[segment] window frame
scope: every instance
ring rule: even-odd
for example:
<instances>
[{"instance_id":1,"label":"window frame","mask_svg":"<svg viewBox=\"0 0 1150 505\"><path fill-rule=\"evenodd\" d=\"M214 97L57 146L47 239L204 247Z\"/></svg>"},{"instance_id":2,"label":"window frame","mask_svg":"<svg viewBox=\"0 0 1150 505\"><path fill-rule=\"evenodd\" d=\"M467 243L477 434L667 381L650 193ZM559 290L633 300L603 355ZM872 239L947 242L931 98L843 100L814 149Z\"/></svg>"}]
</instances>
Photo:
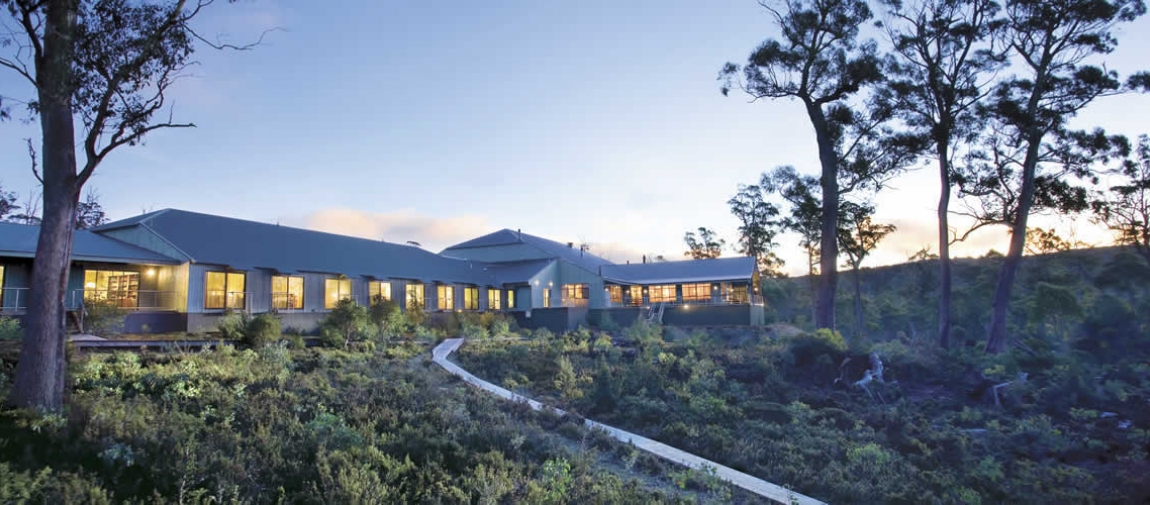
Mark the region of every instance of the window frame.
<instances>
[{"instance_id":1,"label":"window frame","mask_svg":"<svg viewBox=\"0 0 1150 505\"><path fill-rule=\"evenodd\" d=\"M326 277L324 280L324 310L332 310L338 307L340 301L347 299L354 300L354 287L350 278L344 277ZM330 286L333 280L336 286L336 295L333 300L331 296ZM343 287L347 286L346 296Z\"/></svg>"},{"instance_id":2,"label":"window frame","mask_svg":"<svg viewBox=\"0 0 1150 505\"><path fill-rule=\"evenodd\" d=\"M677 289L675 284L663 284L661 285L651 285L647 286L648 298L651 303L673 303L677 301ZM656 292L659 292L658 296L656 296ZM670 294L668 297L668 289Z\"/></svg>"},{"instance_id":3,"label":"window frame","mask_svg":"<svg viewBox=\"0 0 1150 505\"><path fill-rule=\"evenodd\" d=\"M712 298L712 283L690 283L681 285L683 302L709 302Z\"/></svg>"},{"instance_id":4,"label":"window frame","mask_svg":"<svg viewBox=\"0 0 1150 505\"><path fill-rule=\"evenodd\" d=\"M639 306L643 305L643 290L642 286L638 285L631 285L629 291L631 296L631 300L630 305L635 306Z\"/></svg>"},{"instance_id":5,"label":"window frame","mask_svg":"<svg viewBox=\"0 0 1150 505\"><path fill-rule=\"evenodd\" d=\"M516 290L513 288L507 290L507 309L513 309L517 308L516 301Z\"/></svg>"},{"instance_id":6,"label":"window frame","mask_svg":"<svg viewBox=\"0 0 1150 505\"><path fill-rule=\"evenodd\" d=\"M623 291L622 286L618 285L607 285L608 299L609 303L616 304L623 304Z\"/></svg>"},{"instance_id":7,"label":"window frame","mask_svg":"<svg viewBox=\"0 0 1150 505\"><path fill-rule=\"evenodd\" d=\"M488 310L502 310L502 290L497 288L487 288Z\"/></svg>"},{"instance_id":8,"label":"window frame","mask_svg":"<svg viewBox=\"0 0 1150 505\"><path fill-rule=\"evenodd\" d=\"M476 311L479 310L479 288L476 286L463 286L464 296L464 310Z\"/></svg>"},{"instance_id":9,"label":"window frame","mask_svg":"<svg viewBox=\"0 0 1150 505\"><path fill-rule=\"evenodd\" d=\"M375 304L378 296L380 300L390 301L393 299L392 286L390 281L382 281L374 280L369 283L369 300L371 304ZM385 286L387 290L383 290ZM386 291L386 296L383 292Z\"/></svg>"},{"instance_id":10,"label":"window frame","mask_svg":"<svg viewBox=\"0 0 1150 505\"><path fill-rule=\"evenodd\" d=\"M246 310L246 272L238 271L216 270L209 270L205 272L204 283L204 310ZM209 278L214 275L219 275L223 277L222 303L218 306L208 303L212 292L220 290L212 290L208 289L210 283ZM234 283L233 280L238 277L241 281L240 291L236 291L232 289ZM237 299L240 303L235 303Z\"/></svg>"},{"instance_id":11,"label":"window frame","mask_svg":"<svg viewBox=\"0 0 1150 505\"><path fill-rule=\"evenodd\" d=\"M425 295L426 291L424 283L410 282L405 284L404 290L405 296L405 302L404 306L405 310L427 310Z\"/></svg>"},{"instance_id":12,"label":"window frame","mask_svg":"<svg viewBox=\"0 0 1150 505\"><path fill-rule=\"evenodd\" d=\"M290 311L303 310L306 296L305 281L303 276L283 275L273 275L271 278L271 310L285 310ZM291 297L295 294L292 289L293 281L298 280L298 299L294 306L287 306L287 303L282 306L277 306L277 295L286 295L286 301L291 301ZM277 279L285 279L285 291L276 291L275 285Z\"/></svg>"},{"instance_id":13,"label":"window frame","mask_svg":"<svg viewBox=\"0 0 1150 505\"><path fill-rule=\"evenodd\" d=\"M455 309L454 304L454 285L447 285L441 284L437 286L437 310L444 311L450 311Z\"/></svg>"},{"instance_id":14,"label":"window frame","mask_svg":"<svg viewBox=\"0 0 1150 505\"><path fill-rule=\"evenodd\" d=\"M542 308L550 308L551 304L550 297L551 288L543 288L542 291L543 298L542 299Z\"/></svg>"}]
</instances>

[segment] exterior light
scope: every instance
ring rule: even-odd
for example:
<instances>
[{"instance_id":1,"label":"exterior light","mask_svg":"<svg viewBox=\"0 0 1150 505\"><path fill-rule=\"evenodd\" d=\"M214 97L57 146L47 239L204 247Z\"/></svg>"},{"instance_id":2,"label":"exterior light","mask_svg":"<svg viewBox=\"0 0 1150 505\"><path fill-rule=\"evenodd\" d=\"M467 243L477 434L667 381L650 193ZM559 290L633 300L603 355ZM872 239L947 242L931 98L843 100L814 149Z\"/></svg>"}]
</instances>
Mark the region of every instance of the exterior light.
<instances>
[{"instance_id":1,"label":"exterior light","mask_svg":"<svg viewBox=\"0 0 1150 505\"><path fill-rule=\"evenodd\" d=\"M154 268L149 268L146 272L146 273L149 277L154 276L156 272Z\"/></svg>"},{"instance_id":2,"label":"exterior light","mask_svg":"<svg viewBox=\"0 0 1150 505\"><path fill-rule=\"evenodd\" d=\"M551 286L553 286L553 282L549 281L548 285Z\"/></svg>"},{"instance_id":3,"label":"exterior light","mask_svg":"<svg viewBox=\"0 0 1150 505\"><path fill-rule=\"evenodd\" d=\"M684 309L686 310L690 308L690 305L688 304L684 304Z\"/></svg>"}]
</instances>

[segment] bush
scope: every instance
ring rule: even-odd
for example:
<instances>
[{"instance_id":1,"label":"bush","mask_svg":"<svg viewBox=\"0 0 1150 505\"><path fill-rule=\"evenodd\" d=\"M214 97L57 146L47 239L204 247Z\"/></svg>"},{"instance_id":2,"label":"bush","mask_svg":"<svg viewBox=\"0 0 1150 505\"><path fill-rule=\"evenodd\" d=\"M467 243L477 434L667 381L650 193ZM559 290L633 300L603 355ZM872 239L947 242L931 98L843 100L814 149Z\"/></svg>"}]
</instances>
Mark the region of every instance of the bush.
<instances>
[{"instance_id":1,"label":"bush","mask_svg":"<svg viewBox=\"0 0 1150 505\"><path fill-rule=\"evenodd\" d=\"M217 323L217 329L223 339L229 340L238 341L243 339L247 328L248 318L244 313L228 311L221 317Z\"/></svg>"},{"instance_id":2,"label":"bush","mask_svg":"<svg viewBox=\"0 0 1150 505\"><path fill-rule=\"evenodd\" d=\"M490 335L487 329L480 325L468 322L463 324L460 333L461 336L468 339L488 339Z\"/></svg>"},{"instance_id":3,"label":"bush","mask_svg":"<svg viewBox=\"0 0 1150 505\"><path fill-rule=\"evenodd\" d=\"M281 335L279 319L271 313L263 313L251 319L247 322L243 336L240 340L244 345L250 348L257 349L261 348L270 343L277 341Z\"/></svg>"},{"instance_id":4,"label":"bush","mask_svg":"<svg viewBox=\"0 0 1150 505\"><path fill-rule=\"evenodd\" d=\"M407 320L396 301L384 299L377 296L370 309L370 316L372 321L377 327L381 336L388 337L399 337L407 334Z\"/></svg>"},{"instance_id":5,"label":"bush","mask_svg":"<svg viewBox=\"0 0 1150 505\"><path fill-rule=\"evenodd\" d=\"M342 299L338 304L320 323L320 337L324 344L330 347L338 347L347 348L354 342L362 341L375 336L378 332L378 327L373 324L368 309L349 299Z\"/></svg>"},{"instance_id":6,"label":"bush","mask_svg":"<svg viewBox=\"0 0 1150 505\"><path fill-rule=\"evenodd\" d=\"M93 335L106 336L122 333L127 310L120 308L113 300L85 300L84 305L85 313L83 321L84 331Z\"/></svg>"},{"instance_id":7,"label":"bush","mask_svg":"<svg viewBox=\"0 0 1150 505\"><path fill-rule=\"evenodd\" d=\"M0 341L11 341L20 340L22 336L20 325L18 320L14 318L0 317Z\"/></svg>"},{"instance_id":8,"label":"bush","mask_svg":"<svg viewBox=\"0 0 1150 505\"><path fill-rule=\"evenodd\" d=\"M788 349L794 357L796 365L800 366L812 363L818 358L825 355L836 363L841 360L848 347L840 333L826 329L819 329L812 333L803 333L786 339Z\"/></svg>"}]
</instances>

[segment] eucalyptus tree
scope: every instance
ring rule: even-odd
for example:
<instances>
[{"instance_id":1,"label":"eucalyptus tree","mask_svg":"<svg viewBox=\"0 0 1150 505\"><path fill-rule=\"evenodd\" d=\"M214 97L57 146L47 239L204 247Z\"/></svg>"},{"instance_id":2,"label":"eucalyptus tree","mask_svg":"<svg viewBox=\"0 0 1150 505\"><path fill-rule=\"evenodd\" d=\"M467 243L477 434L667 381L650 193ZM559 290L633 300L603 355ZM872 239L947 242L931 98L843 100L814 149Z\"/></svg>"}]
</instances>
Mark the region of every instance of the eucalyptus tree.
<instances>
[{"instance_id":1,"label":"eucalyptus tree","mask_svg":"<svg viewBox=\"0 0 1150 505\"><path fill-rule=\"evenodd\" d=\"M756 101L763 99L793 99L801 103L814 131L820 164L820 268L815 323L818 328L833 328L835 324L835 295L837 284L838 245L836 238L840 197L844 193L863 188L875 189L906 165L908 153L907 137L893 134L888 123L895 115L891 104L872 100L871 87L883 79L881 60L874 40L859 41L860 29L874 17L865 0L777 0L760 2L773 16L782 33L780 38L766 40L751 53L745 65L727 63L720 72L721 90L726 95L736 85Z\"/></svg>"},{"instance_id":2,"label":"eucalyptus tree","mask_svg":"<svg viewBox=\"0 0 1150 505\"><path fill-rule=\"evenodd\" d=\"M1117 179L1092 203L1095 219L1116 234L1116 244L1132 247L1150 264L1150 136L1141 135L1136 150L1136 158L1128 159L1110 175Z\"/></svg>"},{"instance_id":3,"label":"eucalyptus tree","mask_svg":"<svg viewBox=\"0 0 1150 505\"><path fill-rule=\"evenodd\" d=\"M901 118L912 132L927 139L931 145L940 183L937 211L940 290L938 305L938 336L940 345L945 348L950 346L952 273L949 248L952 237L949 222L953 162L961 144L974 142L983 122L977 108L992 90L993 75L1005 64L1005 55L998 38L1004 22L997 16L1001 8L995 0L913 0L905 3L900 0L881 0L889 9L889 18L885 25L892 51L887 68L890 77L885 86Z\"/></svg>"},{"instance_id":4,"label":"eucalyptus tree","mask_svg":"<svg viewBox=\"0 0 1150 505\"><path fill-rule=\"evenodd\" d=\"M778 218L780 212L774 204L766 199L764 189L759 185L739 185L737 193L728 202L731 212L741 222L738 228L739 236L736 252L755 258L758 269L772 275L779 275L783 261L771 250L778 245L775 241L782 224Z\"/></svg>"},{"instance_id":5,"label":"eucalyptus tree","mask_svg":"<svg viewBox=\"0 0 1150 505\"><path fill-rule=\"evenodd\" d=\"M684 240L689 249L683 255L696 259L713 259L721 256L723 248L726 244L725 240L718 238L715 232L705 227L700 227L697 229L698 235L694 232L686 232L684 236Z\"/></svg>"},{"instance_id":6,"label":"eucalyptus tree","mask_svg":"<svg viewBox=\"0 0 1150 505\"><path fill-rule=\"evenodd\" d=\"M79 199L83 186L109 154L120 147L139 144L147 134L159 129L194 126L172 120L168 92L178 76L192 62L191 57L198 44L236 49L248 48L207 42L194 31L190 22L214 1L82 0L0 0L0 8L8 17L4 24L13 30L0 36L0 67L21 79L30 89L29 110L41 123L43 169L36 174L43 186L43 217L34 261L24 335L11 400L16 406L60 409L64 385L64 301Z\"/></svg>"},{"instance_id":7,"label":"eucalyptus tree","mask_svg":"<svg viewBox=\"0 0 1150 505\"><path fill-rule=\"evenodd\" d=\"M1086 190L1074 182L1095 179L1096 162L1105 162L1108 155L1122 155L1129 147L1125 140L1100 131L1072 131L1066 123L1096 98L1124 90L1117 73L1095 63L1092 59L1110 53L1118 44L1111 31L1118 23L1132 21L1146 12L1143 0L1008 0L1004 10L1006 44L1010 47L1009 57L1021 67L1019 74L1003 79L996 87L987 107L992 125L971 165L974 171L961 177L959 193L974 197L975 228L988 224L1005 224L1011 231L1010 245L998 276L985 352L998 353L1006 349L1008 308L1015 277L1023 254L1029 214L1040 208L1082 212L1087 206ZM1147 79L1143 73L1130 80L1127 85L1146 85Z\"/></svg>"},{"instance_id":8,"label":"eucalyptus tree","mask_svg":"<svg viewBox=\"0 0 1150 505\"><path fill-rule=\"evenodd\" d=\"M861 265L882 239L897 229L893 224L875 223L872 218L876 208L871 204L843 201L841 213L842 218L838 236L840 246L847 258L847 264L852 270L854 294L855 337L861 336L864 328L864 316L861 291Z\"/></svg>"}]
</instances>

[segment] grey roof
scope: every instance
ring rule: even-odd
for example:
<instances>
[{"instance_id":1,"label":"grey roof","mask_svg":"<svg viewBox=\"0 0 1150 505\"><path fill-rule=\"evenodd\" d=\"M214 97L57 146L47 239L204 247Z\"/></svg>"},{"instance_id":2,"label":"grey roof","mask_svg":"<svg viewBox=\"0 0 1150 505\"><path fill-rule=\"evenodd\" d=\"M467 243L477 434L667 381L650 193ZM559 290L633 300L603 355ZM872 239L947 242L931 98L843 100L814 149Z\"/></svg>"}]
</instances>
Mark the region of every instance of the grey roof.
<instances>
[{"instance_id":1,"label":"grey roof","mask_svg":"<svg viewBox=\"0 0 1150 505\"><path fill-rule=\"evenodd\" d=\"M508 229L504 229L445 248L444 253L454 250L489 247L522 243L530 245L553 257L563 259L594 273L598 273L599 266L612 265L610 261L587 252L582 252L577 248L544 238Z\"/></svg>"},{"instance_id":2,"label":"grey roof","mask_svg":"<svg viewBox=\"0 0 1150 505\"><path fill-rule=\"evenodd\" d=\"M487 265L487 269L495 278L500 284L518 284L527 283L535 276L557 260L551 259L539 259L514 262L500 263L491 263Z\"/></svg>"},{"instance_id":3,"label":"grey roof","mask_svg":"<svg viewBox=\"0 0 1150 505\"><path fill-rule=\"evenodd\" d=\"M494 277L486 271L483 263L447 258L416 247L265 223L172 209L160 211L102 226L101 230L144 224L191 257L193 262L222 265L243 270L262 268L288 273L305 271L370 277L487 285L494 284Z\"/></svg>"},{"instance_id":4,"label":"grey roof","mask_svg":"<svg viewBox=\"0 0 1150 505\"><path fill-rule=\"evenodd\" d=\"M633 264L603 266L602 275L606 281L628 284L661 284L699 282L734 281L750 279L755 269L755 259L750 257L734 257L728 258Z\"/></svg>"},{"instance_id":5,"label":"grey roof","mask_svg":"<svg viewBox=\"0 0 1150 505\"><path fill-rule=\"evenodd\" d=\"M77 230L75 234L72 259L79 261L96 261L116 263L154 264L180 264L179 260L85 230ZM16 257L31 258L35 256L40 228L39 226L10 223L0 223L0 257Z\"/></svg>"}]
</instances>

